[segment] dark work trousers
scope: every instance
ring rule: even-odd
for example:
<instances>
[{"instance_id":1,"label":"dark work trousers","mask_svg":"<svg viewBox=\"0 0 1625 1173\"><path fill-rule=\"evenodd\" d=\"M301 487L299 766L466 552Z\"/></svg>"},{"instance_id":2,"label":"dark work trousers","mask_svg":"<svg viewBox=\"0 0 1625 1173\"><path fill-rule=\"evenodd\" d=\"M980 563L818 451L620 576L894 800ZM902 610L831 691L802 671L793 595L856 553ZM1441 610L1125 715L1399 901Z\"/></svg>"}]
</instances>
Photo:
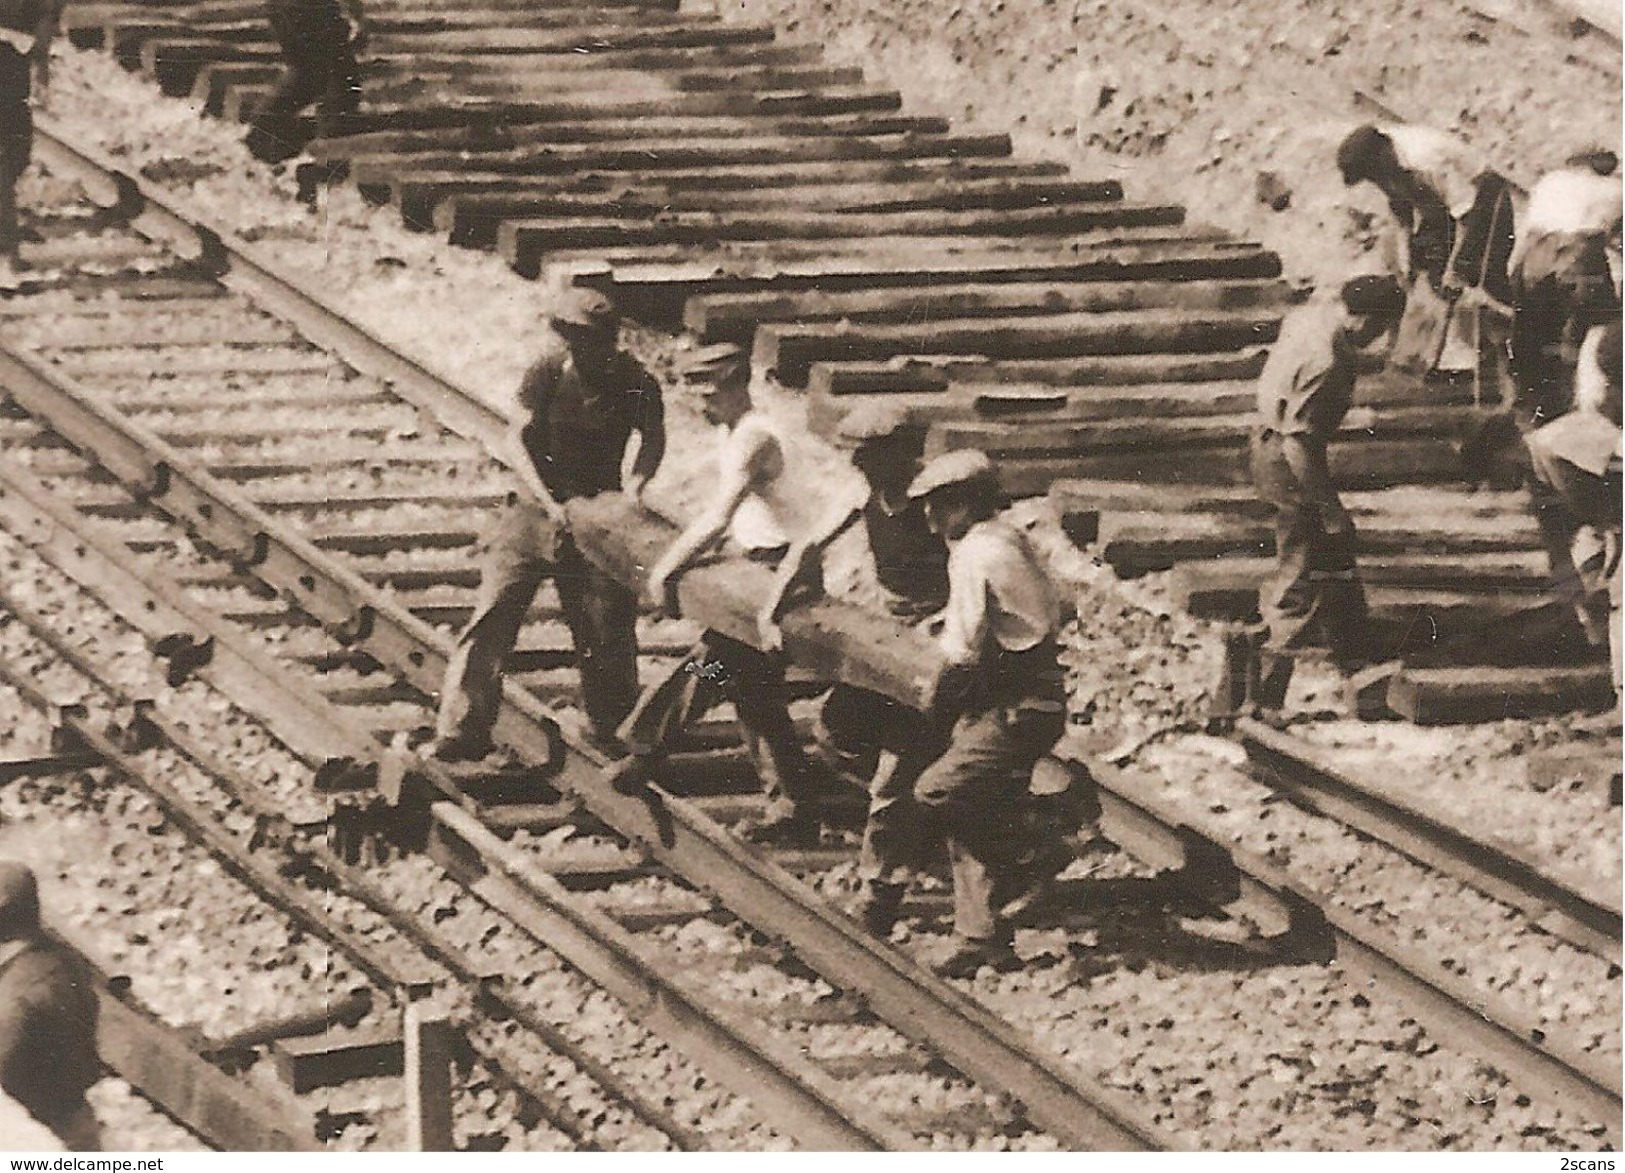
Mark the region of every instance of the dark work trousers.
<instances>
[{"instance_id":1,"label":"dark work trousers","mask_svg":"<svg viewBox=\"0 0 1625 1173\"><path fill-rule=\"evenodd\" d=\"M311 137L301 129L298 116L305 108L316 104L316 137L329 137L342 133L346 119L358 109L362 84L349 28L336 4L328 0L274 0L270 8L270 24L284 56L285 70L275 89L256 112L245 142L252 154L270 164L298 155Z\"/></svg>"},{"instance_id":2,"label":"dark work trousers","mask_svg":"<svg viewBox=\"0 0 1625 1173\"><path fill-rule=\"evenodd\" d=\"M714 632L707 632L677 667L643 693L618 733L631 754L657 763L666 756L674 739L716 705L728 701L734 707L739 735L767 799L764 823L774 824L806 816L806 805L815 795L813 769L799 741L788 708L789 698L782 670L770 657L750 646Z\"/></svg>"},{"instance_id":3,"label":"dark work trousers","mask_svg":"<svg viewBox=\"0 0 1625 1173\"><path fill-rule=\"evenodd\" d=\"M1337 662L1356 662L1365 651L1368 617L1365 596L1357 569L1355 528L1329 484L1324 443L1305 437L1284 436L1271 431L1254 434L1251 465L1259 498L1273 507L1277 567L1260 592L1260 610L1268 629L1267 651L1284 652L1318 645L1326 647ZM1309 487L1317 484L1329 486L1317 493Z\"/></svg>"},{"instance_id":4,"label":"dark work trousers","mask_svg":"<svg viewBox=\"0 0 1625 1173\"><path fill-rule=\"evenodd\" d=\"M0 182L11 187L26 169L30 160L32 144L31 87L31 64L27 56L8 44L0 41Z\"/></svg>"},{"instance_id":5,"label":"dark work trousers","mask_svg":"<svg viewBox=\"0 0 1625 1173\"><path fill-rule=\"evenodd\" d=\"M584 706L595 734L608 738L631 710L637 698L636 596L584 559L539 506L522 501L509 505L485 539L485 553L473 617L459 636L455 653L448 664L437 723L437 737L476 753L488 749L501 701L502 663L516 643L536 594L546 577L554 580L574 646Z\"/></svg>"},{"instance_id":6,"label":"dark work trousers","mask_svg":"<svg viewBox=\"0 0 1625 1173\"><path fill-rule=\"evenodd\" d=\"M1411 276L1426 275L1435 292L1441 292L1446 281L1459 286L1480 288L1503 303L1512 297L1506 269L1515 242L1512 203L1506 181L1496 176L1486 176L1477 183L1474 202L1457 220L1436 204L1420 210L1391 205L1402 223L1409 221L1409 247ZM1456 253L1449 273L1445 273L1453 249Z\"/></svg>"},{"instance_id":7,"label":"dark work trousers","mask_svg":"<svg viewBox=\"0 0 1625 1173\"><path fill-rule=\"evenodd\" d=\"M1064 681L1052 641L1022 654L998 652L993 663L980 666L976 689L953 727L945 750L921 773L915 785L915 798L926 819L926 834L946 841L953 878L955 935L966 940L983 942L1007 940L1011 927L998 916L998 908L1015 894L1011 889L1023 861L1033 856L1030 784L1033 767L1058 741L1065 727Z\"/></svg>"},{"instance_id":8,"label":"dark work trousers","mask_svg":"<svg viewBox=\"0 0 1625 1173\"><path fill-rule=\"evenodd\" d=\"M1600 234L1547 234L1532 241L1513 276L1513 324L1510 345L1511 366L1516 386L1515 413L1522 431L1553 421L1572 407L1572 386L1580 345L1591 327L1604 324L1621 310L1606 257L1606 242Z\"/></svg>"},{"instance_id":9,"label":"dark work trousers","mask_svg":"<svg viewBox=\"0 0 1625 1173\"><path fill-rule=\"evenodd\" d=\"M922 835L919 814L914 797L914 786L921 772L943 750L943 737L921 713L877 693L840 684L831 691L821 709L815 739L834 768L868 779L869 803L859 862L859 876L868 881L889 885L903 885L918 866Z\"/></svg>"}]
</instances>

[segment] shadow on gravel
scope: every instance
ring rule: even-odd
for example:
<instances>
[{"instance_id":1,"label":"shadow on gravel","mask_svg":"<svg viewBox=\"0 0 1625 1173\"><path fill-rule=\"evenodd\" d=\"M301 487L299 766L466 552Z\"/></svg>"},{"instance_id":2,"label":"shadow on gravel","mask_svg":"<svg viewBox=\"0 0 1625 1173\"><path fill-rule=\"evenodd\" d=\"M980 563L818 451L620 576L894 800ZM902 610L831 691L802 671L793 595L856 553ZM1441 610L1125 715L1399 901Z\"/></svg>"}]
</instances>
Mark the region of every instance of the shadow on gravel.
<instances>
[{"instance_id":1,"label":"shadow on gravel","mask_svg":"<svg viewBox=\"0 0 1625 1173\"><path fill-rule=\"evenodd\" d=\"M1276 967L1318 963L1328 960L1325 937L1313 920L1268 937L1193 897L1188 880L1176 871L1153 877L1063 881L1035 921L1035 927L1064 929L1069 939L1067 949L1078 978L1128 969L1156 968L1184 972L1246 972Z\"/></svg>"}]
</instances>

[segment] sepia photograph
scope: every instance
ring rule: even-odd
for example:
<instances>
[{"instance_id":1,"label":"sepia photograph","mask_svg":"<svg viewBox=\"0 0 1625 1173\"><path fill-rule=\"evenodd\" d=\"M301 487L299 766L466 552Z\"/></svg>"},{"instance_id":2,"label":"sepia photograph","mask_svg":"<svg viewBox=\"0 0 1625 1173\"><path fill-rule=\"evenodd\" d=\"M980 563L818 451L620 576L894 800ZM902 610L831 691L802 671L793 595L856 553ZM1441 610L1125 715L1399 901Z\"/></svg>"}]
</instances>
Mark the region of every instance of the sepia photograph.
<instances>
[{"instance_id":1,"label":"sepia photograph","mask_svg":"<svg viewBox=\"0 0 1625 1173\"><path fill-rule=\"evenodd\" d=\"M1533 1154L1543 1169L1612 1170L1621 1141L1622 15L1619 0L0 0L0 1148L15 1169L157 1171L186 1154L774 1152Z\"/></svg>"}]
</instances>

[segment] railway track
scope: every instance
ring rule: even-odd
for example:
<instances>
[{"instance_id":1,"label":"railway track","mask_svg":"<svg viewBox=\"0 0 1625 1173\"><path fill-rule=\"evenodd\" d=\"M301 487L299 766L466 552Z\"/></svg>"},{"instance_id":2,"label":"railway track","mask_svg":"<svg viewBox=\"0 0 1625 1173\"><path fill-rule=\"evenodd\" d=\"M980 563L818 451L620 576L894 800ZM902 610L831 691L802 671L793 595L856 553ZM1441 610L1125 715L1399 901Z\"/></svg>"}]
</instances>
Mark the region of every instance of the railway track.
<instances>
[{"instance_id":1,"label":"railway track","mask_svg":"<svg viewBox=\"0 0 1625 1173\"><path fill-rule=\"evenodd\" d=\"M616 1064L604 1061L557 1024L548 998L509 980L440 924L456 914L478 935L516 930L401 865L370 876L329 845L324 805L296 787L297 763L254 767L223 760L214 746L244 743L244 730L209 726L207 700L169 698L165 708L143 702L107 679L139 673L126 661L96 660L53 630L46 615L8 595L0 606L28 635L12 639L0 678L39 711L57 714L61 751L83 768L103 767L154 799L166 819L260 898L339 952L367 984L346 991L341 970L312 974L288 991L293 1006L321 1004L345 1029L247 1028L195 1043L193 1049L233 1065L252 1057L252 1037L264 1036L285 1091L265 1085L235 1086L200 1059L187 1068L168 1051L146 1060L130 1053L130 1012L117 1013L108 1039L115 1070L130 1070L144 1093L221 1150L315 1149L359 1123L373 1129L382 1147L445 1147L450 1141L453 1088L446 1075L451 1060L467 1073L457 1088L460 1118L468 1115L478 1094L490 1103L506 1096L501 1116L537 1119L549 1147L707 1147L706 1141ZM421 1114L441 1116L438 1126L399 1117L407 1096L398 1085L408 1043L392 1014L430 1023L443 1066L426 1071L418 1095L435 1100ZM544 976L559 964L516 942L507 960ZM66 692L83 699L66 708L52 701ZM260 947L274 949L276 934L266 933ZM330 1010L354 1005L353 1017Z\"/></svg>"},{"instance_id":2,"label":"railway track","mask_svg":"<svg viewBox=\"0 0 1625 1173\"><path fill-rule=\"evenodd\" d=\"M743 1041L747 1037L768 1037L761 1023L718 1027L718 1011L695 1009L692 982L688 991L656 976L672 969L670 957L657 956L654 944L636 944L626 935L626 927L639 926L647 934L692 921L705 921L717 911L710 900L689 888L652 900L638 898L638 887L654 887L656 898L672 883L623 840L620 855L581 870L605 889L602 895L606 908L615 908L615 887L622 884L630 893L631 906L619 911L624 931L618 937L600 916L596 922L566 900L561 890L540 871L547 859L538 833L526 857L503 856L495 838L453 805L438 803L433 808L435 850L454 871L466 875L476 891L489 891L493 899L505 901L510 914L528 917L531 928L550 938L564 930L590 937L597 934L599 954L586 963L603 968L613 961L620 967L619 979L629 998L653 1004L668 1031L684 1034L690 1047L732 1048L734 1056L710 1056L715 1064L729 1058L737 1080L749 1085L755 1101L767 1100L774 1109L774 1119L800 1123L799 1140L838 1147L899 1147L915 1133L896 1123L872 1123L874 1117L856 1092L846 1092L837 1110L825 1094L832 1078L805 1071L805 1061L798 1064L802 1069L786 1075L758 1048ZM1081 1114L1086 1111L1103 1116L1101 1106L1088 1098L1088 1089L1075 1077L1051 1069L1026 1043L944 987L932 990L914 974L898 973L895 959L878 954L845 922L832 920L809 894L797 890L793 880L782 873L763 876L764 868L750 860L707 818L693 811L693 833L745 878L804 917L834 926L839 936L836 947L858 957L857 965L886 966L891 970L893 988L902 992L892 1013L907 1023L911 1016L901 1012L913 1007L914 1013L929 1018L932 1014L961 1033L946 1045L970 1050L969 1038L985 1054L1016 1065L1029 1065L1040 1079L1036 1087L1028 1087L1034 1076L1016 1071L1016 1077L997 1084L997 1093L1016 1095L1030 1113L1051 1113L1068 1143L1079 1144L1091 1128L1103 1127ZM251 628L270 630L289 642L319 626L309 615L326 613L339 599L355 621L353 594L375 601L347 634L357 637L351 651L379 651L370 637L382 634L392 622L399 630L424 639L437 652L444 652L446 636L400 609L371 583L389 583L396 591L425 591L414 584L433 572L427 572L423 558L414 566L371 564L373 577L369 583L355 569L337 567L324 555L302 566L294 580L280 585L304 595L298 601L308 614L297 614L286 603L262 599L257 604L250 594L230 583L192 584L192 592L209 597L212 591L224 609ZM263 445L256 438L249 445L254 451L239 450L248 460L223 471L239 483L284 479L277 487L275 504L296 514L328 511L331 524L319 539L328 549L349 549L361 555L360 567L366 567L368 554L391 547L402 550L424 549L409 539L396 548L385 530L369 523L368 512L387 502L398 507L410 490L387 485L387 498L374 491L355 499L347 516L344 511L344 494L308 481L290 486L286 481L300 468L311 471L302 453L291 466L266 450L288 440L273 440ZM343 725L343 745L352 757L379 756L376 744L368 748L379 732L400 733L401 708L417 699L408 725L416 726L424 721L424 691L411 692L410 675L417 674L419 688L430 687L424 673L437 675L437 666L427 660L421 649L402 650L409 676L406 687L395 681L333 683L340 678L332 669L344 662L345 649L335 644L306 656L324 667L323 685L329 692L326 702L349 701L350 714L345 722L326 717L328 725ZM230 435L245 439L274 430L265 419L235 426L229 420L212 421L196 400L186 401L197 386L182 390L182 402L189 402L183 418L169 414L175 403L148 406L169 434L168 442L148 434L147 446L164 451L167 474L159 474L174 488L189 482L196 490L228 492L237 508L261 516L212 475L199 472L197 480L190 480L189 461L173 443L210 453L209 445L229 444ZM340 409L324 383L329 359L303 349L303 344L286 344L280 351L267 345L265 322L244 324L243 334L256 348L252 355L238 353L238 360L262 376L273 371L287 390L287 381L302 372L324 384L318 395L334 413ZM447 464L462 464L465 486L472 467L477 485L480 469L488 481L494 470L478 448L464 443L460 449L445 438L430 439L425 453L413 453L391 464L404 476L422 475L424 469L442 485ZM862 1078L897 1067L905 1078L911 1071L934 1070L935 1060L897 1042L880 1047L878 1055L852 1062L831 1056L827 1068L853 1070ZM535 833L556 829L559 795L541 787L527 803L511 804L501 820L507 827L521 826ZM467 572L447 574L450 598L421 594L421 611L443 624L455 624L466 603L471 585ZM274 564L305 541L284 532L266 517L266 541L250 540L250 547L264 546L265 561L254 569L261 581L277 581ZM544 762L553 754L555 731L541 706L530 705L529 741L520 743L536 750ZM209 345L187 347L184 344L168 353L180 362L171 375L201 360L208 365ZM380 433L375 428L401 429L401 419L364 422L351 435L350 443L375 441ZM824 1027L845 1027L861 1035L866 1013L861 1006L849 1006ZM984 1106L981 1121L993 1120L998 1130L1013 1129L1018 1138L1032 1127L1006 1118L996 1105ZM731 877L717 864L698 878L726 893L742 879ZM1148 1127L1141 1132L1124 1129L1107 1115L1105 1126L1117 1144L1139 1135L1143 1139L1157 1134ZM434 779L446 794L468 808L479 805L445 778ZM258 397L250 414L276 409L277 391ZM195 502L203 510L199 517L226 520L224 507L218 513L208 501ZM107 354L87 338L85 351L93 367ZM71 331L52 327L53 338L75 350ZM222 337L217 323L191 335L194 340ZM452 557L466 562L466 542L450 541ZM261 665L257 678L262 685L278 670ZM434 530L427 548L447 549ZM959 1092L959 1099L976 1103L974 1088ZM545 663L558 653L538 648L538 658ZM789 1085L777 1096L770 1075ZM470 507L466 498L458 498L454 506L463 513ZM91 317L93 330L104 330L110 324ZM702 1037L707 1033L726 1036L720 1044ZM988 1061L984 1056L965 1065L974 1068ZM916 982L928 987L923 997L916 990ZM139 333L151 328L151 321L137 327ZM101 432L101 440L112 439L107 429ZM359 470L365 473L368 461L363 457ZM759 922L778 928L773 918ZM1110 1103L1110 1093L1095 1093ZM312 719L308 703L302 716ZM210 535L218 546L222 535ZM218 461L217 472L230 458ZM216 287L211 302L223 291ZM111 453L98 452L105 462ZM363 408L377 414L376 405ZM295 427L293 443L302 429ZM920 1033L933 1040L929 1029ZM936 1121L946 1128L952 1121Z\"/></svg>"},{"instance_id":3,"label":"railway track","mask_svg":"<svg viewBox=\"0 0 1625 1173\"><path fill-rule=\"evenodd\" d=\"M902 404L929 425L932 449L977 446L993 455L1007 488L1022 495L1050 491L1080 537L1097 537L1109 562L1125 576L1179 564L1176 595L1201 617L1248 620L1271 541L1250 499L1243 456L1254 377L1290 296L1273 254L1185 220L1181 208L1130 203L1117 183L1074 178L1060 165L1015 160L1003 135L956 135L944 119L903 114L898 95L823 62L817 46L779 42L768 29L677 11L661 2L533 11L424 4L380 6L364 111L343 136L314 146L324 160L343 163L366 196L397 208L408 225L503 255L519 273L605 286L638 318L706 340L751 338L776 381L806 397L813 426L824 429L867 398ZM1530 716L1607 703L1606 669L1542 591L1541 548L1516 494L1470 494L1458 487L1458 444L1474 424L1477 395L1469 380L1430 383L1398 377L1362 383L1363 403L1334 448L1334 472L1359 494L1373 604L1388 655L1408 665L1366 703L1419 723L1483 721L1510 697ZM70 33L227 118L246 118L275 75L274 50L252 4L90 4L69 15ZM1565 25L1582 59L1609 59L1608 34L1568 10L1485 3L1485 17L1524 32Z\"/></svg>"},{"instance_id":4,"label":"railway track","mask_svg":"<svg viewBox=\"0 0 1625 1173\"><path fill-rule=\"evenodd\" d=\"M49 494L21 473L8 477L7 520L62 564L124 602L120 609L151 637L184 635L171 648L211 648L207 676L314 762L366 762L384 778L412 772L391 748L423 722L448 637L468 605L467 514L500 496L500 469L403 397L478 434L490 415L325 310L260 263L227 245L56 143L45 152L52 165L106 191L145 233L185 242L223 269L218 282L113 230L108 253L139 261L144 274L66 275L10 320L14 339L45 323L32 354L9 353L3 382L30 419L12 423L20 463L53 483ZM553 944L568 931L590 936L539 871L550 867L546 833L571 826L614 858L585 869L597 884L633 873L659 891L640 922L657 933L739 917L779 942L817 991L818 1016L870 1013L905 1030L925 1051L893 1045L846 1066L847 1073L905 1079L912 1068L957 1069L970 1079L950 1110L1017 1141L1042 1130L1064 1145L1170 1141L1126 1095L1093 1087L1069 1064L1043 1054L970 998L929 978L902 950L870 942L789 872L824 878L841 871L841 847L767 859L737 845L718 822L748 811L749 793L715 755L691 779L666 778L653 807L613 795L562 715L563 746L542 697L558 695L561 653L545 609L525 642L500 726L504 737L553 774L521 795L472 792L430 774L428 851L511 919ZM648 985L659 961L629 945L623 986L663 1034L697 1029ZM173 580L143 564L134 582L129 551L170 553L183 539L172 523L182 521L211 557ZM1503 1040L1497 1063L1566 1093L1588 1079L1537 1047L1529 1069L1505 1058L1519 1049ZM1274 916L1279 964L1292 965L1306 903L1273 895L1300 918ZM1607 1122L1617 1116L1617 1089L1593 1086L1578 1102ZM601 940L565 955L588 972L605 972ZM806 1099L785 1088L772 1111L818 1118ZM705 929L685 960L714 966L715 935ZM752 969L777 951L734 929ZM100 283L129 301L69 303ZM308 405L318 399L333 408L322 429L308 428ZM644 630L646 645L677 644L673 631ZM101 464L103 475L60 449L63 441ZM932 1118L909 1134L915 1144L937 1132ZM383 435L393 441L387 465L372 455ZM517 834L504 846L479 820ZM1167 849L1143 848L1154 862L1168 864Z\"/></svg>"}]
</instances>

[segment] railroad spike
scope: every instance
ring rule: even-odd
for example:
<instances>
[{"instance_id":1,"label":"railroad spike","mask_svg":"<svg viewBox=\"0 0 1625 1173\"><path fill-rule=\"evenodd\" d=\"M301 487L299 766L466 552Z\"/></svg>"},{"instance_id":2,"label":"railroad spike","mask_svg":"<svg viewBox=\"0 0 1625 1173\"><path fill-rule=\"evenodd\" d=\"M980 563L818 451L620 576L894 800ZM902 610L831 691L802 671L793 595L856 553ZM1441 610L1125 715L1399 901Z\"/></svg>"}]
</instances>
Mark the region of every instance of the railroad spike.
<instances>
[{"instance_id":1,"label":"railroad spike","mask_svg":"<svg viewBox=\"0 0 1625 1173\"><path fill-rule=\"evenodd\" d=\"M115 193L113 202L100 208L93 218L98 228L127 227L146 210L148 201L134 178L123 172L113 171L108 174L114 185Z\"/></svg>"},{"instance_id":2,"label":"railroad spike","mask_svg":"<svg viewBox=\"0 0 1625 1173\"><path fill-rule=\"evenodd\" d=\"M363 605L343 621L330 625L329 630L336 641L343 645L348 646L364 641L371 636L375 624L376 616L372 608Z\"/></svg>"},{"instance_id":3,"label":"railroad spike","mask_svg":"<svg viewBox=\"0 0 1625 1173\"><path fill-rule=\"evenodd\" d=\"M171 467L167 462L159 461L153 464L145 481L132 487L132 494L139 500L148 500L166 495L170 490L172 479Z\"/></svg>"},{"instance_id":4,"label":"railroad spike","mask_svg":"<svg viewBox=\"0 0 1625 1173\"><path fill-rule=\"evenodd\" d=\"M84 752L87 748L83 737L76 723L87 718L86 706L78 703L54 704L49 711L50 730L49 745L52 754L66 755Z\"/></svg>"},{"instance_id":5,"label":"railroad spike","mask_svg":"<svg viewBox=\"0 0 1625 1173\"><path fill-rule=\"evenodd\" d=\"M265 531L257 531L249 538L246 551L239 551L234 554L231 560L235 569L243 570L261 565L268 559L270 550L270 537Z\"/></svg>"},{"instance_id":6,"label":"railroad spike","mask_svg":"<svg viewBox=\"0 0 1625 1173\"><path fill-rule=\"evenodd\" d=\"M212 659L215 641L212 635L200 640L190 633L178 632L161 637L150 646L155 656L167 661L166 682L172 687L177 688L185 684L197 670L207 665Z\"/></svg>"},{"instance_id":7,"label":"railroad spike","mask_svg":"<svg viewBox=\"0 0 1625 1173\"><path fill-rule=\"evenodd\" d=\"M152 748L163 741L162 731L153 719L155 703L151 698L138 698L120 706L114 714L107 727L107 735L123 753L136 754Z\"/></svg>"}]
</instances>

